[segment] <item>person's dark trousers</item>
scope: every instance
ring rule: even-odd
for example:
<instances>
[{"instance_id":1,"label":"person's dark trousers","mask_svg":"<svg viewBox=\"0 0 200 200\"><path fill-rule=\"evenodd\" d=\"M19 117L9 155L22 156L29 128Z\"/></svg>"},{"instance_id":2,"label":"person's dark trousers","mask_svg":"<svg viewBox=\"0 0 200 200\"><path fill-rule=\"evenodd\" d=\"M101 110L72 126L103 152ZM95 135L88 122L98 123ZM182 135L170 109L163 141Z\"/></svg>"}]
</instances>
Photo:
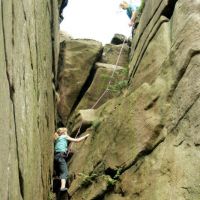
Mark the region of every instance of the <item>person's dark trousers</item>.
<instances>
[{"instance_id":1,"label":"person's dark trousers","mask_svg":"<svg viewBox=\"0 0 200 200\"><path fill-rule=\"evenodd\" d=\"M132 34L132 39L134 37L135 33L135 31L139 23L140 22L136 22L132 27L132 32L131 30Z\"/></svg>"},{"instance_id":2,"label":"person's dark trousers","mask_svg":"<svg viewBox=\"0 0 200 200\"><path fill-rule=\"evenodd\" d=\"M60 7L59 14L61 16L64 8L67 6L68 2L68 0L63 0Z\"/></svg>"},{"instance_id":3,"label":"person's dark trousers","mask_svg":"<svg viewBox=\"0 0 200 200\"><path fill-rule=\"evenodd\" d=\"M61 179L67 179L68 174L67 171L67 164L65 158L63 157L63 153L56 153L54 156L55 167L56 173L59 177Z\"/></svg>"}]
</instances>

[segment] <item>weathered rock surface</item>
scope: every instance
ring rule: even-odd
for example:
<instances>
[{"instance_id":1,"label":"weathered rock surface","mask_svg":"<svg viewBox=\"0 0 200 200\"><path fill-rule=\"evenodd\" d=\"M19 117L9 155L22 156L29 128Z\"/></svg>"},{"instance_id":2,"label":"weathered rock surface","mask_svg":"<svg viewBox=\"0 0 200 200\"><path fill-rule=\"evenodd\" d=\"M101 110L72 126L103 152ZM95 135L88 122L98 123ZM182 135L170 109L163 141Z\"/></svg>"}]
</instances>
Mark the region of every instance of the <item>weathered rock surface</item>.
<instances>
[{"instance_id":1,"label":"weathered rock surface","mask_svg":"<svg viewBox=\"0 0 200 200\"><path fill-rule=\"evenodd\" d=\"M112 44L118 45L123 43L125 39L126 42L127 41L126 37L124 35L120 34L115 34L111 41L111 45Z\"/></svg>"},{"instance_id":2,"label":"weathered rock surface","mask_svg":"<svg viewBox=\"0 0 200 200\"><path fill-rule=\"evenodd\" d=\"M57 1L34 0L34 1L8 1L0 1L0 83L1 87L0 104L0 130L1 134L0 145L0 199L5 200L32 200L47 199L52 168L52 159L50 159L53 147L52 145L51 134L54 130L54 107L52 83L52 73L56 73L56 69L58 53L56 44L58 40L57 34L58 30ZM52 35L54 40L55 43L52 42Z\"/></svg>"},{"instance_id":3,"label":"weathered rock surface","mask_svg":"<svg viewBox=\"0 0 200 200\"><path fill-rule=\"evenodd\" d=\"M92 125L92 123L96 120L97 120L96 114L94 109L87 109L83 110L79 110L74 117L74 123L72 133L78 134L80 130L82 133L83 129L85 130Z\"/></svg>"},{"instance_id":4,"label":"weathered rock surface","mask_svg":"<svg viewBox=\"0 0 200 200\"><path fill-rule=\"evenodd\" d=\"M130 72L130 81L129 92L117 98L111 99L96 110L96 115L99 121L98 127L87 130L90 136L84 143L76 144L73 148L75 153L69 164L70 173L78 175L73 181L69 191L72 196L71 200L87 199L122 200L162 200L177 199L200 200L200 187L199 183L200 177L200 148L200 125L200 119L199 115L200 109L200 82L199 78L200 72L200 14L200 2L196 0L182 0L174 1L148 0L146 5L132 45L132 58L129 66Z\"/></svg>"},{"instance_id":5,"label":"weathered rock surface","mask_svg":"<svg viewBox=\"0 0 200 200\"><path fill-rule=\"evenodd\" d=\"M115 65L117 63L117 65L121 66L126 67L128 66L129 56L129 46L125 43L124 45L120 44L119 45L107 44L104 47L102 57L100 61L100 62L104 63L111 64ZM118 56L119 57L119 61L118 58ZM121 55L120 53L121 50ZM122 47L123 45L123 49ZM118 61L118 63L116 62ZM119 56L120 55L120 58Z\"/></svg>"},{"instance_id":6,"label":"weathered rock surface","mask_svg":"<svg viewBox=\"0 0 200 200\"><path fill-rule=\"evenodd\" d=\"M127 68L121 67L122 66L117 66L110 64L101 63L97 62L95 65L95 68L96 72L92 82L90 86L78 105L77 110L83 109L94 108L92 107L97 108L104 103L109 99L114 97L115 96L120 94L121 90L122 89L118 87L123 80L125 81L127 73ZM110 81L110 84L108 92L101 98L100 99L101 96L105 91L108 86L108 85ZM114 69L115 71L113 78L110 77L112 76Z\"/></svg>"},{"instance_id":7,"label":"weathered rock surface","mask_svg":"<svg viewBox=\"0 0 200 200\"><path fill-rule=\"evenodd\" d=\"M125 78L127 75L127 70L129 54L129 48L127 44L122 45L116 45L108 44L103 48L100 42L89 40L76 40L62 34L61 36L60 53L58 73L58 91L60 98L58 105L58 113L61 120L63 124L66 124L74 110L84 109L88 109L92 107L107 87L109 81L113 71L116 67L116 71L112 81L112 88L108 88L113 91L105 95L105 97L101 99L95 107L96 108L100 106L110 98L119 94L121 89L119 89L122 85ZM116 89L120 91L113 92L117 85L119 81L119 87ZM118 57L121 51L120 59L118 60ZM118 66L115 66L118 61ZM96 61L98 61L104 62L102 63Z\"/></svg>"},{"instance_id":8,"label":"weathered rock surface","mask_svg":"<svg viewBox=\"0 0 200 200\"><path fill-rule=\"evenodd\" d=\"M71 40L66 40L61 43L60 54L60 60L58 68L59 73L58 78L59 82L58 88L58 92L60 96L60 101L58 104L58 114L60 115L61 119L64 124L67 122L69 115L79 101L81 94L85 94L84 93L90 81L90 76L92 76L94 70L93 70L95 62L99 59L100 54L102 50L102 43L93 40L73 39Z\"/></svg>"}]
</instances>

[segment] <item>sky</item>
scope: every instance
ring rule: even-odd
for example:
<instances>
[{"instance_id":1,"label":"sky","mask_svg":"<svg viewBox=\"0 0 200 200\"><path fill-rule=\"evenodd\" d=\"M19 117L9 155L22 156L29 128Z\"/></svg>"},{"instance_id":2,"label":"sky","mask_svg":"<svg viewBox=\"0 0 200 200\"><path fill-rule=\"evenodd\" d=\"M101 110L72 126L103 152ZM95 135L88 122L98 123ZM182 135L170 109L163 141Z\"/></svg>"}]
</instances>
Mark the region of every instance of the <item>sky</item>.
<instances>
[{"instance_id":1,"label":"sky","mask_svg":"<svg viewBox=\"0 0 200 200\"><path fill-rule=\"evenodd\" d=\"M131 35L131 29L128 25L129 19L125 11L119 8L119 4L122 0L68 0L68 6L64 9L63 13L64 19L60 25L60 29L68 33L74 38L81 38L94 39L103 43L103 44L110 43L111 40L115 33L119 33L124 35L128 37Z\"/></svg>"}]
</instances>

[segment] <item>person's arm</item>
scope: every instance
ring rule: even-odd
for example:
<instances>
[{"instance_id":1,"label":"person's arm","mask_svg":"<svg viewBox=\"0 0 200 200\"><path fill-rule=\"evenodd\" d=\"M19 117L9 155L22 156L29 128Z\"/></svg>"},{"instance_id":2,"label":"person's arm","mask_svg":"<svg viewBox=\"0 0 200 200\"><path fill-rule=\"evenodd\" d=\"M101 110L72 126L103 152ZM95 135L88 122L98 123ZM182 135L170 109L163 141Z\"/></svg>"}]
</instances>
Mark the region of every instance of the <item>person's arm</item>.
<instances>
[{"instance_id":1,"label":"person's arm","mask_svg":"<svg viewBox=\"0 0 200 200\"><path fill-rule=\"evenodd\" d=\"M56 131L53 135L54 142L55 141L57 140L59 136L57 132Z\"/></svg>"},{"instance_id":2,"label":"person's arm","mask_svg":"<svg viewBox=\"0 0 200 200\"><path fill-rule=\"evenodd\" d=\"M135 22L137 15L137 11L133 11L132 14L132 16L129 23L129 26L133 26L135 23Z\"/></svg>"},{"instance_id":3,"label":"person's arm","mask_svg":"<svg viewBox=\"0 0 200 200\"><path fill-rule=\"evenodd\" d=\"M72 142L79 142L85 139L90 135L88 133L87 135L77 138L73 138L68 135L66 135L66 139Z\"/></svg>"}]
</instances>

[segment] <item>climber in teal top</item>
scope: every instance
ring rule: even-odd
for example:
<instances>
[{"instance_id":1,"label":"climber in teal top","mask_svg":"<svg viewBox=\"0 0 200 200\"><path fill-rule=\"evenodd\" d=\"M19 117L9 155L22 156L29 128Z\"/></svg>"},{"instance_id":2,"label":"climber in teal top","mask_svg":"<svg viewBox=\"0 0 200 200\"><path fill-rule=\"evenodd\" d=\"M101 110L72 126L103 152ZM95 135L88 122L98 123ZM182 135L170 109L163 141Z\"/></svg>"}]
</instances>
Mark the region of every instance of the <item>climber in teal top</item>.
<instances>
[{"instance_id":1,"label":"climber in teal top","mask_svg":"<svg viewBox=\"0 0 200 200\"><path fill-rule=\"evenodd\" d=\"M54 162L56 166L59 166L55 169L57 169L57 173L58 173L61 180L61 186L60 191L65 191L66 189L67 170L67 164L65 159L68 146L68 141L75 142L79 142L85 139L90 135L88 134L79 138L73 138L68 135L68 131L67 128L59 128L54 134Z\"/></svg>"},{"instance_id":2,"label":"climber in teal top","mask_svg":"<svg viewBox=\"0 0 200 200\"><path fill-rule=\"evenodd\" d=\"M59 136L55 142L55 149L54 147L55 151L56 152L66 152L67 146L68 144L66 143L68 143L66 139L66 136L64 135L60 135L60 138Z\"/></svg>"}]
</instances>

